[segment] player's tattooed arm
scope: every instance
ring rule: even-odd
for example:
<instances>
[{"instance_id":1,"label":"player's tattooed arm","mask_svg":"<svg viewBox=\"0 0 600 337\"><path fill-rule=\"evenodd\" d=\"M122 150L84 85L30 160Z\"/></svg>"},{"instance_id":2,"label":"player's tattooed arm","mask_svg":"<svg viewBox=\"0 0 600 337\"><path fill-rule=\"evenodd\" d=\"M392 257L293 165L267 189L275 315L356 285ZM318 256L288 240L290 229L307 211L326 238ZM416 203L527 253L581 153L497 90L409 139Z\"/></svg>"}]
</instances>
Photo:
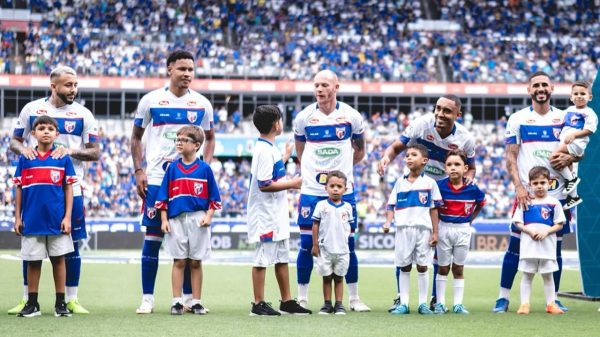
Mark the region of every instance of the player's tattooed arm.
<instances>
[{"instance_id":1,"label":"player's tattooed arm","mask_svg":"<svg viewBox=\"0 0 600 337\"><path fill-rule=\"evenodd\" d=\"M352 139L352 146L354 150L353 159L353 164L356 164L363 160L365 156L366 143L365 139L361 137L361 138Z\"/></svg>"},{"instance_id":2,"label":"player's tattooed arm","mask_svg":"<svg viewBox=\"0 0 600 337\"><path fill-rule=\"evenodd\" d=\"M10 150L14 152L14 153L18 155L22 155L28 159L34 159L36 155L35 150L31 148L24 145L24 138L13 136L13 137L10 142Z\"/></svg>"},{"instance_id":3,"label":"player's tattooed arm","mask_svg":"<svg viewBox=\"0 0 600 337\"><path fill-rule=\"evenodd\" d=\"M99 143L86 143L85 148L81 149L69 149L70 156L76 159L83 161L96 161L100 159L101 152Z\"/></svg>"}]
</instances>

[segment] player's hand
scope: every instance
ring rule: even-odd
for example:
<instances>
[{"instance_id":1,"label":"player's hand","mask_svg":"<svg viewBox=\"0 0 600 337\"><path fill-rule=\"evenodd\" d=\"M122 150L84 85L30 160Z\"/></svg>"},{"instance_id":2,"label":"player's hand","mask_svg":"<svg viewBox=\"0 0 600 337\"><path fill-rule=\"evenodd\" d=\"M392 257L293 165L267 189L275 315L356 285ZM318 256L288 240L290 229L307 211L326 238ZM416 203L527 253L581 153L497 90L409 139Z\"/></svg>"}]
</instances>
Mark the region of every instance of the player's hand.
<instances>
[{"instance_id":1,"label":"player's hand","mask_svg":"<svg viewBox=\"0 0 600 337\"><path fill-rule=\"evenodd\" d=\"M65 217L65 218L62 219L61 224L61 232L65 234L70 234L71 232L71 221L70 219Z\"/></svg>"},{"instance_id":2,"label":"player's hand","mask_svg":"<svg viewBox=\"0 0 600 337\"><path fill-rule=\"evenodd\" d=\"M318 246L317 245L313 245L312 252L311 250L312 256L317 257L320 255L320 251Z\"/></svg>"},{"instance_id":3,"label":"player's hand","mask_svg":"<svg viewBox=\"0 0 600 337\"><path fill-rule=\"evenodd\" d=\"M201 227L209 227L211 224L212 220L212 216L207 214L201 219L198 226Z\"/></svg>"},{"instance_id":4,"label":"player's hand","mask_svg":"<svg viewBox=\"0 0 600 337\"><path fill-rule=\"evenodd\" d=\"M170 233L171 229L170 228L169 222L167 221L161 223L161 231L164 233Z\"/></svg>"},{"instance_id":5,"label":"player's hand","mask_svg":"<svg viewBox=\"0 0 600 337\"><path fill-rule=\"evenodd\" d=\"M72 150L66 147L62 146L59 146L55 148L55 149L52 153L51 157L54 159L60 159L68 155L70 155L72 154Z\"/></svg>"},{"instance_id":6,"label":"player's hand","mask_svg":"<svg viewBox=\"0 0 600 337\"><path fill-rule=\"evenodd\" d=\"M29 160L31 160L35 159L37 155L37 151L35 149L28 147L24 147L21 153L21 155L22 155Z\"/></svg>"},{"instance_id":7,"label":"player's hand","mask_svg":"<svg viewBox=\"0 0 600 337\"><path fill-rule=\"evenodd\" d=\"M386 156L384 155L380 161L378 162L377 173L381 176L383 176L388 165L389 165L390 159Z\"/></svg>"},{"instance_id":8,"label":"player's hand","mask_svg":"<svg viewBox=\"0 0 600 337\"><path fill-rule=\"evenodd\" d=\"M137 193L144 201L146 197L147 186L148 186L146 173L142 170L138 170L135 172L135 176Z\"/></svg>"},{"instance_id":9,"label":"player's hand","mask_svg":"<svg viewBox=\"0 0 600 337\"><path fill-rule=\"evenodd\" d=\"M290 181L292 185L291 188L296 189L300 189L302 185L302 177L298 175L295 175Z\"/></svg>"},{"instance_id":10,"label":"player's hand","mask_svg":"<svg viewBox=\"0 0 600 337\"><path fill-rule=\"evenodd\" d=\"M15 234L18 236L22 236L23 224L21 219L16 219L14 224L14 228Z\"/></svg>"},{"instance_id":11,"label":"player's hand","mask_svg":"<svg viewBox=\"0 0 600 337\"><path fill-rule=\"evenodd\" d=\"M518 205L519 206L524 210L528 210L528 206L531 200L531 197L529 193L523 185L519 185L516 189L516 198Z\"/></svg>"},{"instance_id":12,"label":"player's hand","mask_svg":"<svg viewBox=\"0 0 600 337\"><path fill-rule=\"evenodd\" d=\"M569 144L573 142L575 138L576 137L572 134L569 134L565 136L563 141L565 144Z\"/></svg>"},{"instance_id":13,"label":"player's hand","mask_svg":"<svg viewBox=\"0 0 600 337\"><path fill-rule=\"evenodd\" d=\"M464 178L464 184L466 185L470 185L474 183L474 177L472 177L469 175L465 175Z\"/></svg>"},{"instance_id":14,"label":"player's hand","mask_svg":"<svg viewBox=\"0 0 600 337\"><path fill-rule=\"evenodd\" d=\"M551 165L555 170L559 171L573 163L574 159L573 155L562 153L554 153L550 156L549 160Z\"/></svg>"},{"instance_id":15,"label":"player's hand","mask_svg":"<svg viewBox=\"0 0 600 337\"><path fill-rule=\"evenodd\" d=\"M389 222L385 222L382 227L383 228L383 232L385 233L389 233L390 228L391 224Z\"/></svg>"},{"instance_id":16,"label":"player's hand","mask_svg":"<svg viewBox=\"0 0 600 337\"><path fill-rule=\"evenodd\" d=\"M429 243L431 247L435 247L437 245L438 239L438 233L432 233L430 237L430 239Z\"/></svg>"}]
</instances>

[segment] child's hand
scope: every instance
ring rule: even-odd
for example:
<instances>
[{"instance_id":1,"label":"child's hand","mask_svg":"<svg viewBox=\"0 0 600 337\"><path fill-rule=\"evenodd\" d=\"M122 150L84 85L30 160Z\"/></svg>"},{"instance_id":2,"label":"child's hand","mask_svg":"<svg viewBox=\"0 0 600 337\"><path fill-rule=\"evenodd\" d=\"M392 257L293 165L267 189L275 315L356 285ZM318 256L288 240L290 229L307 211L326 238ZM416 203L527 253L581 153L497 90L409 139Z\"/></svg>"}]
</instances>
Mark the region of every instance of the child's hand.
<instances>
[{"instance_id":1,"label":"child's hand","mask_svg":"<svg viewBox=\"0 0 600 337\"><path fill-rule=\"evenodd\" d=\"M536 233L534 237L533 236L534 240L541 241L543 240L549 235L547 230L541 230L537 232Z\"/></svg>"},{"instance_id":2,"label":"child's hand","mask_svg":"<svg viewBox=\"0 0 600 337\"><path fill-rule=\"evenodd\" d=\"M385 222L382 227L383 227L383 231L384 233L388 233L390 229L391 223L387 222Z\"/></svg>"},{"instance_id":3,"label":"child's hand","mask_svg":"<svg viewBox=\"0 0 600 337\"><path fill-rule=\"evenodd\" d=\"M564 138L564 142L565 144L569 144L573 142L576 137L572 134L567 134Z\"/></svg>"},{"instance_id":4,"label":"child's hand","mask_svg":"<svg viewBox=\"0 0 600 337\"><path fill-rule=\"evenodd\" d=\"M65 218L62 219L61 224L61 229L62 233L66 234L70 234L71 232L71 221L70 219L65 217Z\"/></svg>"},{"instance_id":5,"label":"child's hand","mask_svg":"<svg viewBox=\"0 0 600 337\"><path fill-rule=\"evenodd\" d=\"M318 245L313 245L312 252L311 250L312 256L317 257L320 255L320 251Z\"/></svg>"},{"instance_id":6,"label":"child's hand","mask_svg":"<svg viewBox=\"0 0 600 337\"><path fill-rule=\"evenodd\" d=\"M170 233L171 229L168 221L165 221L161 223L161 231L164 233Z\"/></svg>"},{"instance_id":7,"label":"child's hand","mask_svg":"<svg viewBox=\"0 0 600 337\"><path fill-rule=\"evenodd\" d=\"M292 184L292 188L296 189L300 189L302 184L302 177L298 175L296 176L295 176L290 180Z\"/></svg>"},{"instance_id":8,"label":"child's hand","mask_svg":"<svg viewBox=\"0 0 600 337\"><path fill-rule=\"evenodd\" d=\"M438 234L436 233L432 233L430 237L430 239L429 243L431 247L435 247L437 245L438 239Z\"/></svg>"},{"instance_id":9,"label":"child's hand","mask_svg":"<svg viewBox=\"0 0 600 337\"><path fill-rule=\"evenodd\" d=\"M521 231L523 232L530 236L533 240L537 240L536 237L538 233L537 231L532 229L528 229L527 231Z\"/></svg>"},{"instance_id":10,"label":"child's hand","mask_svg":"<svg viewBox=\"0 0 600 337\"><path fill-rule=\"evenodd\" d=\"M198 226L201 227L209 227L211 224L212 220L212 216L208 214L206 214L200 221Z\"/></svg>"},{"instance_id":11,"label":"child's hand","mask_svg":"<svg viewBox=\"0 0 600 337\"><path fill-rule=\"evenodd\" d=\"M20 219L16 219L15 222L14 226L14 230L16 234L16 235L20 236L22 235L23 225L22 220Z\"/></svg>"}]
</instances>

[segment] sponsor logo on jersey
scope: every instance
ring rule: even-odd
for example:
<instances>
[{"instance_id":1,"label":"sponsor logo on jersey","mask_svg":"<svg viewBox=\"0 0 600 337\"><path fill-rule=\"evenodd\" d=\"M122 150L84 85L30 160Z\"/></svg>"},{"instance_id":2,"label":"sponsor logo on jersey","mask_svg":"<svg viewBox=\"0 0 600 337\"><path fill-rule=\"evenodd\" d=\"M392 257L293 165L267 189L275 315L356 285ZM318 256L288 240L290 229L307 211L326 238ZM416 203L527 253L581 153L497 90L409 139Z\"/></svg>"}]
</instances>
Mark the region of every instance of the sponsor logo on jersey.
<instances>
[{"instance_id":1,"label":"sponsor logo on jersey","mask_svg":"<svg viewBox=\"0 0 600 337\"><path fill-rule=\"evenodd\" d=\"M315 124L319 123L319 119L317 118L312 118L309 120L309 124Z\"/></svg>"},{"instance_id":2,"label":"sponsor logo on jersey","mask_svg":"<svg viewBox=\"0 0 600 337\"><path fill-rule=\"evenodd\" d=\"M315 154L320 157L328 158L335 157L339 155L340 155L341 151L340 149L332 147L328 147L324 148L319 148L315 150Z\"/></svg>"},{"instance_id":3,"label":"sponsor logo on jersey","mask_svg":"<svg viewBox=\"0 0 600 337\"><path fill-rule=\"evenodd\" d=\"M65 114L68 116L76 116L77 114L77 113L73 111L69 111Z\"/></svg>"},{"instance_id":4,"label":"sponsor logo on jersey","mask_svg":"<svg viewBox=\"0 0 600 337\"><path fill-rule=\"evenodd\" d=\"M535 119L528 119L527 121L526 119L526 123L531 124L531 123L535 123Z\"/></svg>"},{"instance_id":5,"label":"sponsor logo on jersey","mask_svg":"<svg viewBox=\"0 0 600 337\"><path fill-rule=\"evenodd\" d=\"M187 111L187 118L190 123L192 123L196 122L197 118L197 112L195 111Z\"/></svg>"},{"instance_id":6,"label":"sponsor logo on jersey","mask_svg":"<svg viewBox=\"0 0 600 337\"><path fill-rule=\"evenodd\" d=\"M197 105L197 102L195 101L188 101L187 104L189 106L193 106Z\"/></svg>"},{"instance_id":7,"label":"sponsor logo on jersey","mask_svg":"<svg viewBox=\"0 0 600 337\"><path fill-rule=\"evenodd\" d=\"M454 150L458 149L458 145L454 144L449 144L448 147L450 150Z\"/></svg>"},{"instance_id":8,"label":"sponsor logo on jersey","mask_svg":"<svg viewBox=\"0 0 600 337\"><path fill-rule=\"evenodd\" d=\"M553 128L553 133L554 137L558 139L560 135L561 131L561 128Z\"/></svg>"},{"instance_id":9,"label":"sponsor logo on jersey","mask_svg":"<svg viewBox=\"0 0 600 337\"><path fill-rule=\"evenodd\" d=\"M55 170L51 170L50 173L50 177L52 182L54 183L58 183L60 180L60 172Z\"/></svg>"},{"instance_id":10,"label":"sponsor logo on jersey","mask_svg":"<svg viewBox=\"0 0 600 337\"><path fill-rule=\"evenodd\" d=\"M151 219L154 219L157 213L157 212L156 208L152 207L148 207L147 210L147 217Z\"/></svg>"},{"instance_id":11,"label":"sponsor logo on jersey","mask_svg":"<svg viewBox=\"0 0 600 337\"><path fill-rule=\"evenodd\" d=\"M337 117L336 120L336 122L345 122L346 120L346 118L344 117Z\"/></svg>"},{"instance_id":12,"label":"sponsor logo on jersey","mask_svg":"<svg viewBox=\"0 0 600 337\"><path fill-rule=\"evenodd\" d=\"M66 132L71 133L75 130L75 122L73 121L65 121L64 126Z\"/></svg>"},{"instance_id":13,"label":"sponsor logo on jersey","mask_svg":"<svg viewBox=\"0 0 600 337\"><path fill-rule=\"evenodd\" d=\"M428 141L432 141L434 140L434 136L430 134L429 133L426 137L426 138Z\"/></svg>"},{"instance_id":14,"label":"sponsor logo on jersey","mask_svg":"<svg viewBox=\"0 0 600 337\"><path fill-rule=\"evenodd\" d=\"M173 140L176 139L177 133L174 131L170 131L172 132L167 132L163 133L163 137L169 140Z\"/></svg>"},{"instance_id":15,"label":"sponsor logo on jersey","mask_svg":"<svg viewBox=\"0 0 600 337\"><path fill-rule=\"evenodd\" d=\"M300 212L302 217L307 219L310 214L310 207L308 206L304 206L302 207Z\"/></svg>"},{"instance_id":16,"label":"sponsor logo on jersey","mask_svg":"<svg viewBox=\"0 0 600 337\"><path fill-rule=\"evenodd\" d=\"M201 195L201 194L203 190L203 185L200 183L194 183L194 191L196 195Z\"/></svg>"},{"instance_id":17,"label":"sponsor logo on jersey","mask_svg":"<svg viewBox=\"0 0 600 337\"><path fill-rule=\"evenodd\" d=\"M550 178L549 182L549 186L548 190L549 192L558 189L559 185L559 183L557 179L555 178Z\"/></svg>"},{"instance_id":18,"label":"sponsor logo on jersey","mask_svg":"<svg viewBox=\"0 0 600 337\"><path fill-rule=\"evenodd\" d=\"M542 130L542 133L541 138L549 138L549 136L547 130Z\"/></svg>"},{"instance_id":19,"label":"sponsor logo on jersey","mask_svg":"<svg viewBox=\"0 0 600 337\"><path fill-rule=\"evenodd\" d=\"M419 192L418 197L419 195L419 200L422 204L426 204L428 200L428 193L426 192Z\"/></svg>"},{"instance_id":20,"label":"sponsor logo on jersey","mask_svg":"<svg viewBox=\"0 0 600 337\"><path fill-rule=\"evenodd\" d=\"M40 109L36 111L36 114L41 115L45 115L47 114L47 110L43 109Z\"/></svg>"},{"instance_id":21,"label":"sponsor logo on jersey","mask_svg":"<svg viewBox=\"0 0 600 337\"><path fill-rule=\"evenodd\" d=\"M161 105L168 105L169 103L169 101L167 100L161 100L163 101L159 101L158 104Z\"/></svg>"},{"instance_id":22,"label":"sponsor logo on jersey","mask_svg":"<svg viewBox=\"0 0 600 337\"><path fill-rule=\"evenodd\" d=\"M552 153L552 151L540 149L536 150L533 153L534 156L543 159L548 159Z\"/></svg>"},{"instance_id":23,"label":"sponsor logo on jersey","mask_svg":"<svg viewBox=\"0 0 600 337\"><path fill-rule=\"evenodd\" d=\"M341 127L343 128L336 128L336 135L339 139L343 139L345 135L345 128Z\"/></svg>"},{"instance_id":24,"label":"sponsor logo on jersey","mask_svg":"<svg viewBox=\"0 0 600 337\"><path fill-rule=\"evenodd\" d=\"M317 184L318 183L322 185L326 185L327 175L327 173L318 173L316 177Z\"/></svg>"},{"instance_id":25,"label":"sponsor logo on jersey","mask_svg":"<svg viewBox=\"0 0 600 337\"><path fill-rule=\"evenodd\" d=\"M425 172L426 172L432 175L439 176L443 175L445 174L444 170L441 169L433 166L427 165L425 168Z\"/></svg>"},{"instance_id":26,"label":"sponsor logo on jersey","mask_svg":"<svg viewBox=\"0 0 600 337\"><path fill-rule=\"evenodd\" d=\"M547 220L548 219L550 214L550 210L548 208L544 207L542 207L541 210L541 217L545 220Z\"/></svg>"}]
</instances>

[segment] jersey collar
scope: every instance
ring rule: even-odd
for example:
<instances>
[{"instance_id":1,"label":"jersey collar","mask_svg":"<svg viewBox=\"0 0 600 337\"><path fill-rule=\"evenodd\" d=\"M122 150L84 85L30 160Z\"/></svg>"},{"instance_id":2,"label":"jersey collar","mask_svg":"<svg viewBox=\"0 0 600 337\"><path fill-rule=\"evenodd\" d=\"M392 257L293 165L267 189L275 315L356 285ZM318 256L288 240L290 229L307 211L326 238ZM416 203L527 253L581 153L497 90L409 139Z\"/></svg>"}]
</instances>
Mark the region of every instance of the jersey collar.
<instances>
[{"instance_id":1,"label":"jersey collar","mask_svg":"<svg viewBox=\"0 0 600 337\"><path fill-rule=\"evenodd\" d=\"M339 200L341 201L339 204L335 204L332 200L328 198L327 201L331 206L338 208L342 206L343 206L344 203L343 200Z\"/></svg>"},{"instance_id":2,"label":"jersey collar","mask_svg":"<svg viewBox=\"0 0 600 337\"><path fill-rule=\"evenodd\" d=\"M266 143L272 146L273 146L273 144L267 140L263 138L259 137L258 140L259 141L265 142Z\"/></svg>"}]
</instances>

